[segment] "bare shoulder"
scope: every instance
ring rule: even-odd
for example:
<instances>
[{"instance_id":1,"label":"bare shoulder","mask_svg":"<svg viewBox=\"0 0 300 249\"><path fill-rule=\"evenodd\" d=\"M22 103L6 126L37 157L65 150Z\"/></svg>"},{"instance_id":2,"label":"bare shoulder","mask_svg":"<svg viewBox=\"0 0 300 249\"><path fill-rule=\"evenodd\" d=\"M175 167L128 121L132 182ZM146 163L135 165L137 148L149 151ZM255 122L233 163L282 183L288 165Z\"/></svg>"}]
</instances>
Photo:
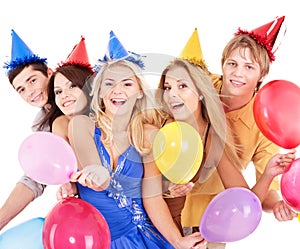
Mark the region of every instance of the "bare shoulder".
<instances>
[{"instance_id":1,"label":"bare shoulder","mask_svg":"<svg viewBox=\"0 0 300 249\"><path fill-rule=\"evenodd\" d=\"M73 128L77 128L90 127L94 127L94 123L91 118L86 115L75 115L70 119L69 126Z\"/></svg>"},{"instance_id":2,"label":"bare shoulder","mask_svg":"<svg viewBox=\"0 0 300 249\"><path fill-rule=\"evenodd\" d=\"M70 119L68 127L69 137L85 137L86 135L90 135L92 136L94 134L95 124L93 120L89 117L85 115L76 115Z\"/></svg>"},{"instance_id":3,"label":"bare shoulder","mask_svg":"<svg viewBox=\"0 0 300 249\"><path fill-rule=\"evenodd\" d=\"M70 120L69 117L66 116L66 115L62 115L58 117L53 121L53 126L66 126L68 125Z\"/></svg>"},{"instance_id":4,"label":"bare shoulder","mask_svg":"<svg viewBox=\"0 0 300 249\"><path fill-rule=\"evenodd\" d=\"M58 117L53 121L52 128L52 133L53 133L60 136L66 140L67 142L68 140L68 132L69 118L67 116L63 115L62 115Z\"/></svg>"}]
</instances>

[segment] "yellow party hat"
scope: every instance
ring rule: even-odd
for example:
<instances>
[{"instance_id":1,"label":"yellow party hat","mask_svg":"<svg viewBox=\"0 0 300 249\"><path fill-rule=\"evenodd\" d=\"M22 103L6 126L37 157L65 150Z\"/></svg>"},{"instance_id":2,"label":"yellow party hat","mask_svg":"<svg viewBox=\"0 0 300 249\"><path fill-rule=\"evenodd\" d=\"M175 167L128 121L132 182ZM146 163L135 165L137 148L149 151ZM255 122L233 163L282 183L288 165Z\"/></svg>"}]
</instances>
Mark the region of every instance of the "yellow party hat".
<instances>
[{"instance_id":1,"label":"yellow party hat","mask_svg":"<svg viewBox=\"0 0 300 249\"><path fill-rule=\"evenodd\" d=\"M194 64L198 65L203 69L208 71L207 66L204 61L201 47L197 29L196 27L193 33L186 44L179 57L182 59L184 59Z\"/></svg>"}]
</instances>

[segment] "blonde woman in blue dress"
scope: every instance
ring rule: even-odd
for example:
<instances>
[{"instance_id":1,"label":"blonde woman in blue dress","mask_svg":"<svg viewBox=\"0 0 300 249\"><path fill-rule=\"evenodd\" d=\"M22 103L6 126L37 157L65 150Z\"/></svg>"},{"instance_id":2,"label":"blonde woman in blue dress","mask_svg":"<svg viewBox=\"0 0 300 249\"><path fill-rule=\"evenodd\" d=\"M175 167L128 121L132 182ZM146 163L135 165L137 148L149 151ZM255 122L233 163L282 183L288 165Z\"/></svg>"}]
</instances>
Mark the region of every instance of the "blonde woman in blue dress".
<instances>
[{"instance_id":1,"label":"blonde woman in blue dress","mask_svg":"<svg viewBox=\"0 0 300 249\"><path fill-rule=\"evenodd\" d=\"M110 181L108 185L99 178L102 184L96 184L88 179L89 174L85 174L84 170L78 171L72 175L72 180L76 182L80 198L87 201L96 207L106 219L111 233L111 248L116 249L124 248L129 249L140 248L174 248L158 231L153 225L145 212L142 202L142 179L144 172L141 156L143 149L142 124L132 123L132 118L141 111L147 99L145 92L147 88L141 74L141 68L135 63L130 61L132 57L124 50L125 56L120 59L113 59L110 53L95 78L93 85L91 106L92 118L82 115L75 116L70 122L69 129L69 139L79 161L79 170L82 166L94 168L96 173L100 163L109 171ZM112 32L111 39L116 39Z\"/></svg>"}]
</instances>

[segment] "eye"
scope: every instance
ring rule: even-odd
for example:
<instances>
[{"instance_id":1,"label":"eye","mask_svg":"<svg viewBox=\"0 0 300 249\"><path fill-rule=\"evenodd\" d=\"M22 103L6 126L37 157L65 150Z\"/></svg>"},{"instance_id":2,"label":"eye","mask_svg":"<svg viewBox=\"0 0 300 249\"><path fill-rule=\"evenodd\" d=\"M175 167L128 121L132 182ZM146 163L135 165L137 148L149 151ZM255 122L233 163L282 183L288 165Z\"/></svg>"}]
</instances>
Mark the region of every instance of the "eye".
<instances>
[{"instance_id":1,"label":"eye","mask_svg":"<svg viewBox=\"0 0 300 249\"><path fill-rule=\"evenodd\" d=\"M170 91L171 89L172 88L168 85L164 85L163 88L164 91Z\"/></svg>"},{"instance_id":2,"label":"eye","mask_svg":"<svg viewBox=\"0 0 300 249\"><path fill-rule=\"evenodd\" d=\"M54 94L57 96L63 92L60 90L56 90L55 89Z\"/></svg>"},{"instance_id":3,"label":"eye","mask_svg":"<svg viewBox=\"0 0 300 249\"><path fill-rule=\"evenodd\" d=\"M17 92L20 94L24 92L25 90L25 88L19 88Z\"/></svg>"},{"instance_id":4,"label":"eye","mask_svg":"<svg viewBox=\"0 0 300 249\"><path fill-rule=\"evenodd\" d=\"M113 82L111 81L104 81L103 84L104 82L104 86L108 86L109 87L113 86Z\"/></svg>"},{"instance_id":5,"label":"eye","mask_svg":"<svg viewBox=\"0 0 300 249\"><path fill-rule=\"evenodd\" d=\"M186 83L180 83L178 86L179 89L182 89L188 87Z\"/></svg>"},{"instance_id":6,"label":"eye","mask_svg":"<svg viewBox=\"0 0 300 249\"><path fill-rule=\"evenodd\" d=\"M34 79L33 77L29 82L30 84L34 84L36 81L35 77Z\"/></svg>"},{"instance_id":7,"label":"eye","mask_svg":"<svg viewBox=\"0 0 300 249\"><path fill-rule=\"evenodd\" d=\"M70 85L70 89L72 89L78 87L75 83L73 83Z\"/></svg>"},{"instance_id":8,"label":"eye","mask_svg":"<svg viewBox=\"0 0 300 249\"><path fill-rule=\"evenodd\" d=\"M126 80L123 82L124 86L132 86L134 84L132 80Z\"/></svg>"},{"instance_id":9,"label":"eye","mask_svg":"<svg viewBox=\"0 0 300 249\"><path fill-rule=\"evenodd\" d=\"M229 62L226 64L233 67L236 66L236 63L234 62Z\"/></svg>"}]
</instances>

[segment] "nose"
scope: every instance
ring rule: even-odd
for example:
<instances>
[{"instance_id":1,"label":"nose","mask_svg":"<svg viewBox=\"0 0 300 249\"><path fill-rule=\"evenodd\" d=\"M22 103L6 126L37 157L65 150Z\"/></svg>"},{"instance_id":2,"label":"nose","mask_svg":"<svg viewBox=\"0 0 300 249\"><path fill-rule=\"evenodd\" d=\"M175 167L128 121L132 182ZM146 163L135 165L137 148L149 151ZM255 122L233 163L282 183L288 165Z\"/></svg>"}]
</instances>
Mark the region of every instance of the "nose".
<instances>
[{"instance_id":1,"label":"nose","mask_svg":"<svg viewBox=\"0 0 300 249\"><path fill-rule=\"evenodd\" d=\"M234 71L234 74L237 76L242 76L243 74L243 67L239 66L237 66Z\"/></svg>"},{"instance_id":2,"label":"nose","mask_svg":"<svg viewBox=\"0 0 300 249\"><path fill-rule=\"evenodd\" d=\"M174 87L172 87L169 91L169 96L172 97L176 97L178 95L177 92L176 88Z\"/></svg>"},{"instance_id":3,"label":"nose","mask_svg":"<svg viewBox=\"0 0 300 249\"><path fill-rule=\"evenodd\" d=\"M115 85L112 90L112 93L117 94L118 94L122 93L122 89L123 89L122 83L119 83L115 84Z\"/></svg>"},{"instance_id":4,"label":"nose","mask_svg":"<svg viewBox=\"0 0 300 249\"><path fill-rule=\"evenodd\" d=\"M62 90L62 91L60 95L61 98L64 99L69 97L70 95L69 90L66 89Z\"/></svg>"},{"instance_id":5,"label":"nose","mask_svg":"<svg viewBox=\"0 0 300 249\"><path fill-rule=\"evenodd\" d=\"M61 98L66 98L70 96L68 95L70 95L68 91L63 91L61 95L63 97Z\"/></svg>"},{"instance_id":6,"label":"nose","mask_svg":"<svg viewBox=\"0 0 300 249\"><path fill-rule=\"evenodd\" d=\"M28 96L31 97L35 94L36 89L34 84L28 84L27 87Z\"/></svg>"}]
</instances>

